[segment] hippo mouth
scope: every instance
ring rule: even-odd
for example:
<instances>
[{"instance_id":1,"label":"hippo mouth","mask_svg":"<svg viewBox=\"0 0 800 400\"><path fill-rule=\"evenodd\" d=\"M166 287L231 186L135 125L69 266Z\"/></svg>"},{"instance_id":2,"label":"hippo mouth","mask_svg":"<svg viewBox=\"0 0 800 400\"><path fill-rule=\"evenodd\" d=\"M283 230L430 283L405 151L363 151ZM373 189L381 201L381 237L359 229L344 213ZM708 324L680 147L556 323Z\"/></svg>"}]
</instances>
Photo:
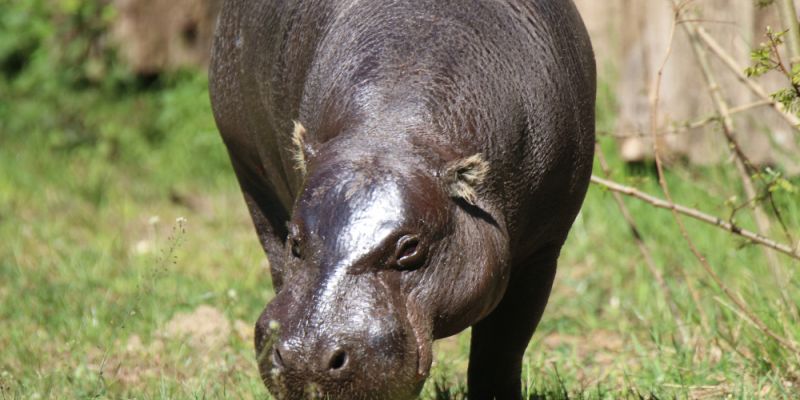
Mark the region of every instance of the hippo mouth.
<instances>
[{"instance_id":1,"label":"hippo mouth","mask_svg":"<svg viewBox=\"0 0 800 400\"><path fill-rule=\"evenodd\" d=\"M407 321L413 333L417 349L417 379L423 383L429 375L432 362L432 339L427 331L423 329L419 323L412 323L407 315Z\"/></svg>"},{"instance_id":2,"label":"hippo mouth","mask_svg":"<svg viewBox=\"0 0 800 400\"><path fill-rule=\"evenodd\" d=\"M335 324L335 328L315 330L313 338L298 337L303 330L298 331L290 326L309 326L302 323L288 321L282 325L272 320L266 311L257 325L257 338L262 338L256 342L258 364L263 382L275 398L283 400L306 399L373 399L404 400L416 398L429 374L432 361L432 343L430 331L412 311L403 307L395 310L393 323L391 318L378 319L375 326L385 330L373 330L371 335L363 336L366 331L357 328L354 332L362 332L354 337L345 329L353 327Z\"/></svg>"}]
</instances>

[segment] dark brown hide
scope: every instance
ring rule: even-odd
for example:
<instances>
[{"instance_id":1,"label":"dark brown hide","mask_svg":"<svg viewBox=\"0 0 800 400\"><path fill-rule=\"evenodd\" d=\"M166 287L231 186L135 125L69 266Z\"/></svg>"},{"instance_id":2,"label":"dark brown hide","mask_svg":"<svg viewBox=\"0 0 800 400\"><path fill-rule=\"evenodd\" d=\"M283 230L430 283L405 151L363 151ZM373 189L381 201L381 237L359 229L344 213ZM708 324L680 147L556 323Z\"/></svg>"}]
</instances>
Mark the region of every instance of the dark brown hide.
<instances>
[{"instance_id":1,"label":"dark brown hide","mask_svg":"<svg viewBox=\"0 0 800 400\"><path fill-rule=\"evenodd\" d=\"M591 171L594 141L595 68L591 47L580 17L570 0L271 0L227 0L223 7L212 55L211 91L214 113L270 265L277 294L256 323L258 362L265 384L277 398L406 399L416 396L430 371L432 341L473 326L469 379L470 399L519 399L522 355L546 305L559 252L583 200Z\"/></svg>"}]
</instances>

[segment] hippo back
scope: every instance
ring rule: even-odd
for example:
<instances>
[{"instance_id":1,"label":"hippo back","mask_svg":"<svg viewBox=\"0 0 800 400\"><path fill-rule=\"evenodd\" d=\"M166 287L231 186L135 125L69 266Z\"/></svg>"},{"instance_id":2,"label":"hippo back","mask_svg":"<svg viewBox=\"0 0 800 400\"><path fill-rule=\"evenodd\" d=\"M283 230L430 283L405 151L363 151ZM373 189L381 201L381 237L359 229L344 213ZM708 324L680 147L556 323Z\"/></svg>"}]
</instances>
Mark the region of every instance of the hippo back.
<instances>
[{"instance_id":1,"label":"hippo back","mask_svg":"<svg viewBox=\"0 0 800 400\"><path fill-rule=\"evenodd\" d=\"M303 181L293 166L291 151L292 120L304 123L312 141L323 144L349 133L363 136L363 141L382 140L380 136L419 136L414 139L447 158L482 152L495 172L488 183L491 202L501 209L514 248L529 248L544 236L564 236L580 204L590 172L594 137L594 62L588 36L571 0L486 0L466 2L455 0L343 0L273 1L226 1L215 40L211 76L211 90L216 118L233 158L268 188L287 215ZM562 215L564 223L549 220L551 215Z\"/></svg>"},{"instance_id":2,"label":"hippo back","mask_svg":"<svg viewBox=\"0 0 800 400\"><path fill-rule=\"evenodd\" d=\"M255 345L263 381L277 398L410 399L417 395L430 371L433 341L473 326L468 384L471 398L519 398L521 358L546 304L562 244L584 198L591 172L594 143L595 65L586 31L572 0L226 0L220 19L212 57L210 88L215 117L269 261L276 295L256 322Z\"/></svg>"}]
</instances>

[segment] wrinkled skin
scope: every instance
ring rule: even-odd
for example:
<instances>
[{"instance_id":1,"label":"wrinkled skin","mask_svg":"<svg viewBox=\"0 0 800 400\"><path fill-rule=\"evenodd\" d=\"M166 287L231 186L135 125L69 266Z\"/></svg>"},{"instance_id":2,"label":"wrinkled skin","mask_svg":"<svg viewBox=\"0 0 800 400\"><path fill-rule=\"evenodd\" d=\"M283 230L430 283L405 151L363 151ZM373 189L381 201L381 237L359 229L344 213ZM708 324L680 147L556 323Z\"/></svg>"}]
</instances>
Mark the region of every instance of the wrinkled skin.
<instances>
[{"instance_id":1,"label":"wrinkled skin","mask_svg":"<svg viewBox=\"0 0 800 400\"><path fill-rule=\"evenodd\" d=\"M570 0L226 0L214 42L210 83L214 112L271 269L276 295L256 323L256 347L261 375L269 390L279 399L409 399L417 396L430 370L432 341L473 326L468 382L470 399L520 399L521 358L545 307L555 273L558 254L586 193L593 155L595 76L593 54L580 18ZM475 197L455 191L450 166L477 153L489 169L484 178L467 182ZM300 121L306 129L303 145L292 144L293 121Z\"/></svg>"}]
</instances>

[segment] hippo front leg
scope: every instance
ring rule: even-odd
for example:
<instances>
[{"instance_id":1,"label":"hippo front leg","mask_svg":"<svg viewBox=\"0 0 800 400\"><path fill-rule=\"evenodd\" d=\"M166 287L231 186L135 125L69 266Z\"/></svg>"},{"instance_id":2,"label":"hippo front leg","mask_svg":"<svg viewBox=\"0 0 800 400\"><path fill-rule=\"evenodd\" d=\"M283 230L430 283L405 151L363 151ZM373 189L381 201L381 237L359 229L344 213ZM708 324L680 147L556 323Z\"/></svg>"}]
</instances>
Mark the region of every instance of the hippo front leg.
<instances>
[{"instance_id":1,"label":"hippo front leg","mask_svg":"<svg viewBox=\"0 0 800 400\"><path fill-rule=\"evenodd\" d=\"M232 155L232 163L238 179L250 214L260 242L269 262L273 288L275 292L279 291L283 283L285 256L285 240L288 233L287 222L289 218L289 214L281 204L275 194L253 173L240 162L236 157Z\"/></svg>"},{"instance_id":2,"label":"hippo front leg","mask_svg":"<svg viewBox=\"0 0 800 400\"><path fill-rule=\"evenodd\" d=\"M521 372L523 355L545 308L555 275L560 246L554 246L538 251L532 258L521 265L515 266L505 296L495 310L472 329L470 358L468 373L469 400L491 400L522 399L521 388Z\"/></svg>"}]
</instances>

